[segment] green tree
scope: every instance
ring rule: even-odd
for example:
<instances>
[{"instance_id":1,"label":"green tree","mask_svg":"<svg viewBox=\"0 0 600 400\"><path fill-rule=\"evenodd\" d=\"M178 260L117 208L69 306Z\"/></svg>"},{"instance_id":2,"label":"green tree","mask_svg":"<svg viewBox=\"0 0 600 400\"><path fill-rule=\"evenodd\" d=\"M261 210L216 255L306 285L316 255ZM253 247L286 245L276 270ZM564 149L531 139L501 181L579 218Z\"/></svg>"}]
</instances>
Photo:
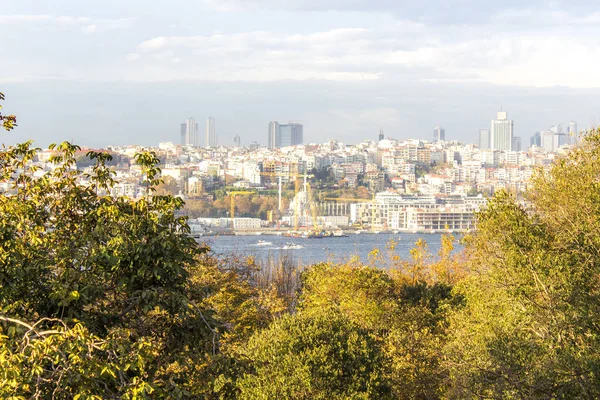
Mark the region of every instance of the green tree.
<instances>
[{"instance_id":1,"label":"green tree","mask_svg":"<svg viewBox=\"0 0 600 400\"><path fill-rule=\"evenodd\" d=\"M12 130L16 125L17 127L16 120L16 116L14 115L3 115L0 111L0 124L1 122L3 128L8 131ZM0 93L0 101L1 101L5 100L5 96L1 91ZM0 110L2 110L2 105L0 105Z\"/></svg>"},{"instance_id":2,"label":"green tree","mask_svg":"<svg viewBox=\"0 0 600 400\"><path fill-rule=\"evenodd\" d=\"M387 271L379 267L351 264L338 265L327 263L313 266L303 273L299 309L310 311L332 308L342 313L354 323L367 331L381 344L384 357L378 368L380 372L389 381L393 397L403 399L426 398L435 398L441 395L446 373L440 366L443 355L440 350L445 342L445 320L443 310L450 296L450 287L442 284L430 286L424 282L414 282L405 277L400 279L398 271Z\"/></svg>"},{"instance_id":3,"label":"green tree","mask_svg":"<svg viewBox=\"0 0 600 400\"><path fill-rule=\"evenodd\" d=\"M251 364L251 368L238 382L241 399L355 399L386 398L390 397L390 390L379 370L383 358L380 347L377 342L368 332L352 322L344 315L332 309L324 309L284 316L276 321L268 328L254 335L248 344L245 354Z\"/></svg>"},{"instance_id":4,"label":"green tree","mask_svg":"<svg viewBox=\"0 0 600 400\"><path fill-rule=\"evenodd\" d=\"M452 385L449 397L598 398L600 394L600 294L598 287L600 259L600 183L600 131L596 130L588 135L582 146L556 162L548 173L540 172L533 181L528 197L531 205L524 207L509 193L498 194L478 217L478 230L468 242L467 250L474 273L456 289L465 299L465 306L451 318L452 339L446 349Z\"/></svg>"},{"instance_id":5,"label":"green tree","mask_svg":"<svg viewBox=\"0 0 600 400\"><path fill-rule=\"evenodd\" d=\"M0 333L6 358L3 371L13 371L1 390L18 396L31 397L40 391L62 397L91 394L104 398L131 394L131 388L142 387L154 396L194 393L194 371L188 367L206 360L205 354L215 353L213 345L217 323L210 318L210 311L201 309L199 291L188 278L189 272L206 250L186 235L190 230L184 218L176 216L184 202L169 196L152 196L153 187L159 182L156 156L152 153L140 153L135 160L142 168L147 195L138 201L101 195L113 185L112 172L106 165L111 155L91 152L89 156L96 161L92 174L85 176L75 168L75 153L79 148L67 142L52 147L57 153L51 160L55 168L41 177L33 176L37 169L31 162L38 151L28 142L0 151L0 182L9 183L13 188L0 196L0 317ZM78 182L88 179L87 185Z\"/></svg>"}]
</instances>

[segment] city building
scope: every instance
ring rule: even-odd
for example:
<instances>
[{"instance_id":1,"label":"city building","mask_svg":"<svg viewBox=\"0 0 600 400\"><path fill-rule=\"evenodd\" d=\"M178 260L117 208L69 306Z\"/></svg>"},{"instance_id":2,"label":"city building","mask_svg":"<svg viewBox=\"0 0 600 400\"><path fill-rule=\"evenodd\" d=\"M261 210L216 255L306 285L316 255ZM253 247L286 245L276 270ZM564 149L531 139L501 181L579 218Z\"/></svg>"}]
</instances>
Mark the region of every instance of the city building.
<instances>
[{"instance_id":1,"label":"city building","mask_svg":"<svg viewBox=\"0 0 600 400\"><path fill-rule=\"evenodd\" d=\"M512 151L516 152L520 152L521 150L521 137L519 137L515 136L514 138L513 136Z\"/></svg>"},{"instance_id":2,"label":"city building","mask_svg":"<svg viewBox=\"0 0 600 400\"><path fill-rule=\"evenodd\" d=\"M490 148L493 150L512 151L513 147L513 121L507 118L507 112L501 110L497 115L497 119L491 121L490 140Z\"/></svg>"},{"instance_id":3,"label":"city building","mask_svg":"<svg viewBox=\"0 0 600 400\"><path fill-rule=\"evenodd\" d=\"M234 138L234 146L239 148L240 146L241 148L241 140L239 135L236 135Z\"/></svg>"},{"instance_id":4,"label":"city building","mask_svg":"<svg viewBox=\"0 0 600 400\"><path fill-rule=\"evenodd\" d=\"M488 129L480 129L479 132L479 149L482 150L486 150L490 149L490 130Z\"/></svg>"},{"instance_id":5,"label":"city building","mask_svg":"<svg viewBox=\"0 0 600 400\"><path fill-rule=\"evenodd\" d=\"M384 140L384 136L383 129L381 129L379 133L378 140L379 141L380 141Z\"/></svg>"},{"instance_id":6,"label":"city building","mask_svg":"<svg viewBox=\"0 0 600 400\"><path fill-rule=\"evenodd\" d=\"M208 117L206 121L206 136L205 143L206 147L208 147L212 148L217 147L217 142L218 144L217 138L215 122L215 119L212 117Z\"/></svg>"},{"instance_id":7,"label":"city building","mask_svg":"<svg viewBox=\"0 0 600 400\"><path fill-rule=\"evenodd\" d=\"M271 121L270 123L269 121L268 136L268 149L272 149L280 147L279 136L279 123L275 121Z\"/></svg>"},{"instance_id":8,"label":"city building","mask_svg":"<svg viewBox=\"0 0 600 400\"><path fill-rule=\"evenodd\" d=\"M530 141L530 146L536 146L541 147L541 133L539 132L535 132L534 135L531 136Z\"/></svg>"},{"instance_id":9,"label":"city building","mask_svg":"<svg viewBox=\"0 0 600 400\"><path fill-rule=\"evenodd\" d=\"M181 125L181 144L186 145L199 146L200 138L199 136L198 125L195 121L194 118L190 117Z\"/></svg>"},{"instance_id":10,"label":"city building","mask_svg":"<svg viewBox=\"0 0 600 400\"><path fill-rule=\"evenodd\" d=\"M290 146L298 145L303 143L303 125L298 123L291 122L287 124L281 124L273 121L269 123L268 142L268 146L270 149Z\"/></svg>"},{"instance_id":11,"label":"city building","mask_svg":"<svg viewBox=\"0 0 600 400\"><path fill-rule=\"evenodd\" d=\"M445 141L445 129L442 127L438 126L433 129L433 142Z\"/></svg>"},{"instance_id":12,"label":"city building","mask_svg":"<svg viewBox=\"0 0 600 400\"><path fill-rule=\"evenodd\" d=\"M578 123L574 121L570 121L568 129L569 140L569 144L578 144L579 142L579 134L577 124Z\"/></svg>"}]
</instances>

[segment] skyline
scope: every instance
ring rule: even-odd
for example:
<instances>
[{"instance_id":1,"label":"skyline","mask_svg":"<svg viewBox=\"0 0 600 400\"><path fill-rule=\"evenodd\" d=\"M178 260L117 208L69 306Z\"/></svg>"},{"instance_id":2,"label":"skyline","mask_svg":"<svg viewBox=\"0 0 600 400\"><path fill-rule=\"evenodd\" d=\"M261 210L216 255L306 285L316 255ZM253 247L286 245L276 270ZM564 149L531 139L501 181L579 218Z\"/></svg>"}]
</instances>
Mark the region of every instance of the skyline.
<instances>
[{"instance_id":1,"label":"skyline","mask_svg":"<svg viewBox=\"0 0 600 400\"><path fill-rule=\"evenodd\" d=\"M430 138L433 126L444 126L448 139L476 142L479 129L485 129L500 107L509 110L515 123L515 135L525 138L549 126L576 120L583 129L595 125L600 116L600 77L594 69L600 58L600 8L591 1L533 1L524 6L514 0L495 5L471 1L429 1L407 5L387 0L351 1L200 0L195 2L88 1L60 0L51 3L4 0L0 18L0 53L9 55L0 67L0 85L7 96L6 109L19 116L19 130L2 140L8 144L33 138L41 145L65 139L92 146L132 143L149 144L168 139L178 141L172 124L194 115L201 121L209 115L219 121L219 136L226 145L238 134L245 145L255 140L264 144L265 120L297 121L305 125L305 142L334 138L351 143L376 136L380 129L394 138Z\"/></svg>"}]
</instances>

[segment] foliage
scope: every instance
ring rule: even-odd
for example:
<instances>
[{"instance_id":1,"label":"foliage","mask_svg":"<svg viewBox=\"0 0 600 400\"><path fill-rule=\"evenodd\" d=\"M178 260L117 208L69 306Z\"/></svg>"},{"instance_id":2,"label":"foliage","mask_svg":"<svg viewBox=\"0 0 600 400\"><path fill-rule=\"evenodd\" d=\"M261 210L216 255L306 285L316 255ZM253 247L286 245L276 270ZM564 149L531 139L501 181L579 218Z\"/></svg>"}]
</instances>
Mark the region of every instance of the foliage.
<instances>
[{"instance_id":1,"label":"foliage","mask_svg":"<svg viewBox=\"0 0 600 400\"><path fill-rule=\"evenodd\" d=\"M5 130L9 131L13 129L17 126L16 121L16 116L12 115L3 115L0 111L0 122ZM5 95L1 92L0 93L0 101L2 101L5 99ZM0 110L2 110L2 105L0 105Z\"/></svg>"},{"instance_id":2,"label":"foliage","mask_svg":"<svg viewBox=\"0 0 600 400\"><path fill-rule=\"evenodd\" d=\"M465 297L466 307L453 316L451 325L452 339L447 348L449 367L452 379L452 397L597 398L600 394L600 334L598 316L600 312L599 281L600 249L600 200L598 187L600 168L600 130L588 135L584 144L556 163L548 173L540 172L534 180L529 196L530 207L519 204L514 197L506 193L497 195L486 210L479 215L478 229L469 242L468 251L476 272L456 289Z\"/></svg>"},{"instance_id":3,"label":"foliage","mask_svg":"<svg viewBox=\"0 0 600 400\"><path fill-rule=\"evenodd\" d=\"M82 385L79 394L85 394L84 386L101 390L95 394L127 393L129 382L147 386L156 393L185 393L188 379L171 367L191 357L200 360L205 352L209 352L213 324L190 295L189 270L205 250L185 234L190 231L184 219L176 215L183 202L173 197L151 196L152 186L158 183L157 158L150 152L136 157L145 175L146 196L138 200L108 197L101 194L113 185L112 172L105 164L110 156L104 153L88 153L96 162L92 174L85 176L75 168L75 154L79 148L66 142L50 148L58 152L51 160L55 168L41 176L32 161L38 151L28 142L0 152L0 181L12 184L12 189L0 197L0 305L4 316L29 324L44 320L50 331L61 329L60 333L35 338L31 346L19 347L22 337L7 323L3 324L4 342L14 369L36 371L34 375L23 373L16 377L22 396L33 395L36 388L28 383L30 379L50 379L45 386L54 385L60 393L68 380L51 379L36 367L38 359L29 352L40 346L48 351L47 356L62 355L56 361L56 374L71 370L69 362L93 343L105 343L109 347L124 343L113 356L116 365L127 359L130 349L147 342L152 350L146 369L128 370L128 378L117 384ZM104 350L90 353L74 368L94 370L107 360Z\"/></svg>"},{"instance_id":4,"label":"foliage","mask_svg":"<svg viewBox=\"0 0 600 400\"><path fill-rule=\"evenodd\" d=\"M446 375L441 366L442 355L441 350L445 341L444 315L440 311L441 304L447 303L450 296L450 287L439 284L431 286L424 282L409 283L406 278L400 279L397 270L395 274L380 268L358 264L337 265L326 263L313 266L302 274L302 291L299 304L300 310L315 311L322 309L332 308L342 313L354 323L366 330L381 344L384 357L379 369L389 382L394 398L434 398L440 395Z\"/></svg>"},{"instance_id":5,"label":"foliage","mask_svg":"<svg viewBox=\"0 0 600 400\"><path fill-rule=\"evenodd\" d=\"M383 360L380 347L367 331L359 327L342 314L334 310L325 308L286 316L274 322L269 328L258 333L252 337L245 353L253 368L238 381L241 399L271 398L284 399L352 399L387 398L390 394L389 387L378 370L378 366Z\"/></svg>"},{"instance_id":6,"label":"foliage","mask_svg":"<svg viewBox=\"0 0 600 400\"><path fill-rule=\"evenodd\" d=\"M393 295L394 291L393 282L384 270L365 266L339 265L328 263L322 263L311 267L302 274L302 292L299 304L300 309L315 309L331 307L335 307L350 318L353 322L367 329L379 329L389 325L391 319L397 313L398 303Z\"/></svg>"}]
</instances>

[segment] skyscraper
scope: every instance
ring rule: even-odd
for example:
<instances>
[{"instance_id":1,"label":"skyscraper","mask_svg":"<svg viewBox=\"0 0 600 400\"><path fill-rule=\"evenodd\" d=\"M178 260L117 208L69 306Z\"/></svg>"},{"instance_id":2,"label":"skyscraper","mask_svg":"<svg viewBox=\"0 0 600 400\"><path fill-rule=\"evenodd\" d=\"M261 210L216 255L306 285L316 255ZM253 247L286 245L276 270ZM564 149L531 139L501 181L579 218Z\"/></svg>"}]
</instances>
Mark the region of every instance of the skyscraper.
<instances>
[{"instance_id":1,"label":"skyscraper","mask_svg":"<svg viewBox=\"0 0 600 400\"><path fill-rule=\"evenodd\" d=\"M555 132L551 130L540 131L540 146L547 152L553 152L558 146L558 141L556 138L556 132Z\"/></svg>"},{"instance_id":2,"label":"skyscraper","mask_svg":"<svg viewBox=\"0 0 600 400\"><path fill-rule=\"evenodd\" d=\"M438 126L433 128L433 142L444 141L445 141L445 129L442 127Z\"/></svg>"},{"instance_id":3,"label":"skyscraper","mask_svg":"<svg viewBox=\"0 0 600 400\"><path fill-rule=\"evenodd\" d=\"M184 122L186 123L181 124L181 144L186 145L199 146L200 138L199 136L198 125L195 121L194 118L190 117Z\"/></svg>"},{"instance_id":4,"label":"skyscraper","mask_svg":"<svg viewBox=\"0 0 600 400\"><path fill-rule=\"evenodd\" d=\"M579 143L579 134L578 129L577 122L573 121L570 121L568 130L569 138L569 144L573 144L575 145Z\"/></svg>"},{"instance_id":5,"label":"skyscraper","mask_svg":"<svg viewBox=\"0 0 600 400\"><path fill-rule=\"evenodd\" d=\"M280 147L279 134L279 123L275 121L271 121L269 124L268 133L268 149L272 149Z\"/></svg>"},{"instance_id":6,"label":"skyscraper","mask_svg":"<svg viewBox=\"0 0 600 400\"><path fill-rule=\"evenodd\" d=\"M535 146L533 145L540 147L541 145L541 134L540 132L536 132L535 134L531 136L530 142L530 146Z\"/></svg>"},{"instance_id":7,"label":"skyscraper","mask_svg":"<svg viewBox=\"0 0 600 400\"><path fill-rule=\"evenodd\" d=\"M208 117L206 121L206 139L205 143L206 147L217 147L217 136L216 132L215 119L212 117Z\"/></svg>"},{"instance_id":8,"label":"skyscraper","mask_svg":"<svg viewBox=\"0 0 600 400\"><path fill-rule=\"evenodd\" d=\"M519 152L521 151L521 137L514 136L513 139L512 147L512 151Z\"/></svg>"},{"instance_id":9,"label":"skyscraper","mask_svg":"<svg viewBox=\"0 0 600 400\"><path fill-rule=\"evenodd\" d=\"M380 141L384 140L384 136L383 129L380 129L380 132L378 137L378 141Z\"/></svg>"},{"instance_id":10,"label":"skyscraper","mask_svg":"<svg viewBox=\"0 0 600 400\"><path fill-rule=\"evenodd\" d=\"M298 123L291 122L287 124L281 124L273 121L269 123L268 142L268 147L272 149L277 148L298 145L303 143L303 125Z\"/></svg>"},{"instance_id":11,"label":"skyscraper","mask_svg":"<svg viewBox=\"0 0 600 400\"><path fill-rule=\"evenodd\" d=\"M491 121L490 140L490 148L494 150L512 151L513 145L513 121L507 118L507 112L501 111L497 113L497 119Z\"/></svg>"},{"instance_id":12,"label":"skyscraper","mask_svg":"<svg viewBox=\"0 0 600 400\"><path fill-rule=\"evenodd\" d=\"M238 149L241 145L241 140L239 135L236 135L234 138L234 143L235 147L238 147Z\"/></svg>"},{"instance_id":13,"label":"skyscraper","mask_svg":"<svg viewBox=\"0 0 600 400\"><path fill-rule=\"evenodd\" d=\"M479 132L479 149L482 150L486 150L490 148L490 130L488 129L480 129Z\"/></svg>"}]
</instances>

